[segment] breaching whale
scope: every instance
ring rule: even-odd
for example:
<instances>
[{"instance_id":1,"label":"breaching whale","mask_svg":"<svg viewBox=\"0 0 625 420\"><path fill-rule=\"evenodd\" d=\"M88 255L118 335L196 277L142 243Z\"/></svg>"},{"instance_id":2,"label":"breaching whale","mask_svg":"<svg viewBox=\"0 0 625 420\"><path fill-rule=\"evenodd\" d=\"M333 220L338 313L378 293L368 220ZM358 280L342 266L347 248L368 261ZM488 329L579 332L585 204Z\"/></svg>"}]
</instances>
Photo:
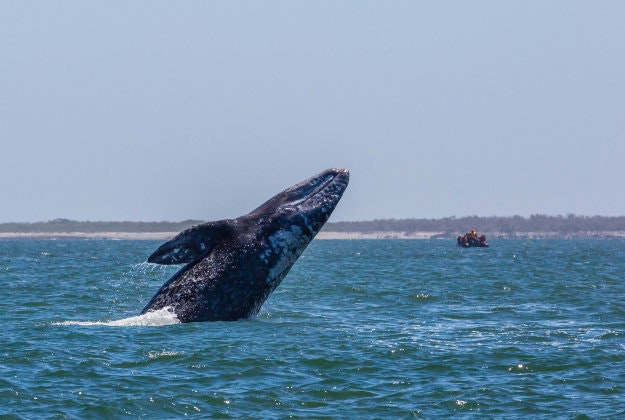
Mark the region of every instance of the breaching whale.
<instances>
[{"instance_id":1,"label":"breaching whale","mask_svg":"<svg viewBox=\"0 0 625 420\"><path fill-rule=\"evenodd\" d=\"M326 222L342 196L349 182L349 171L342 169L328 169L281 192L251 212L239 218L210 222L189 228L161 246L148 258L148 262L160 264L187 264L162 286L141 312L142 313L168 308L182 322L211 321L230 321L254 316L271 293L278 286L307 246Z\"/></svg>"}]
</instances>

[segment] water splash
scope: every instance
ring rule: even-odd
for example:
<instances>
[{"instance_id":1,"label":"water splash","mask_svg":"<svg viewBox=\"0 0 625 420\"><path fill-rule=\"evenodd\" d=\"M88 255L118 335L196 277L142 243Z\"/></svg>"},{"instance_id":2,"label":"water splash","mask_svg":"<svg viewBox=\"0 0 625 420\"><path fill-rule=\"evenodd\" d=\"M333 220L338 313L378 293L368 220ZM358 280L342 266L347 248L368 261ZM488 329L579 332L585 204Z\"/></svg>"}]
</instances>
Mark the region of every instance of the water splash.
<instances>
[{"instance_id":1,"label":"water splash","mask_svg":"<svg viewBox=\"0 0 625 420\"><path fill-rule=\"evenodd\" d=\"M52 323L55 325L69 325L92 326L113 326L117 327L140 326L161 326L177 324L180 322L174 312L168 307L162 309L146 313L141 315L124 318L119 320L105 321L67 321Z\"/></svg>"}]
</instances>

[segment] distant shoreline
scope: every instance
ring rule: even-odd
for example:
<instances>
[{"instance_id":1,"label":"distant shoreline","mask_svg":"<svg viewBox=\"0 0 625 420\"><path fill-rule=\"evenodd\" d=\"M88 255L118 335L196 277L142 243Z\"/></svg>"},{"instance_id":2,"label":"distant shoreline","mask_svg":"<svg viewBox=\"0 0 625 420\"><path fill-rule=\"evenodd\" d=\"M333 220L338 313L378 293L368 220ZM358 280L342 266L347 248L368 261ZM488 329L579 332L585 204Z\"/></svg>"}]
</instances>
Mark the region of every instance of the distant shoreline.
<instances>
[{"instance_id":1,"label":"distant shoreline","mask_svg":"<svg viewBox=\"0 0 625 420\"><path fill-rule=\"evenodd\" d=\"M169 240L180 232L0 232L0 240L21 239L37 239L44 240L67 239L114 240ZM435 239L456 239L453 235L446 234L442 232L394 232L390 231L370 232L344 232L322 231L315 238L321 240L345 240L400 239L418 240ZM563 234L555 232L525 232L498 234L487 234L487 239L564 239L587 238L625 238L625 231L612 231L606 232L592 231Z\"/></svg>"},{"instance_id":2,"label":"distant shoreline","mask_svg":"<svg viewBox=\"0 0 625 420\"><path fill-rule=\"evenodd\" d=\"M318 239L438 239L453 239L471 229L486 235L487 240L501 238L625 238L625 216L610 217L600 216L555 216L533 215L528 218L518 216L506 217L483 217L473 216L458 218L453 217L438 219L384 219L355 222L328 222L317 236ZM78 221L66 219L55 219L47 222L21 223L0 223L0 239L100 239L123 240L167 240L192 226L205 222L191 219L178 222L144 222Z\"/></svg>"}]
</instances>

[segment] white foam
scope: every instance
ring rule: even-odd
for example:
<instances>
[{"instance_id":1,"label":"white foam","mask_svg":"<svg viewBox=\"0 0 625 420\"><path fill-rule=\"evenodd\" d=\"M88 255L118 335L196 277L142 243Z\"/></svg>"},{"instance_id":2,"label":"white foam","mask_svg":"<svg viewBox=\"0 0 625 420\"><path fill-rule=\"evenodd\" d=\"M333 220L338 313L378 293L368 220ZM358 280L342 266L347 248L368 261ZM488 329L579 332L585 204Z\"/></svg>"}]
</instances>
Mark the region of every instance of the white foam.
<instances>
[{"instance_id":1,"label":"white foam","mask_svg":"<svg viewBox=\"0 0 625 420\"><path fill-rule=\"evenodd\" d=\"M68 321L53 323L56 325L70 325L93 326L117 326L121 327L132 326L160 326L178 324L180 322L174 312L168 307L159 310L148 312L144 314L118 320L106 321Z\"/></svg>"}]
</instances>

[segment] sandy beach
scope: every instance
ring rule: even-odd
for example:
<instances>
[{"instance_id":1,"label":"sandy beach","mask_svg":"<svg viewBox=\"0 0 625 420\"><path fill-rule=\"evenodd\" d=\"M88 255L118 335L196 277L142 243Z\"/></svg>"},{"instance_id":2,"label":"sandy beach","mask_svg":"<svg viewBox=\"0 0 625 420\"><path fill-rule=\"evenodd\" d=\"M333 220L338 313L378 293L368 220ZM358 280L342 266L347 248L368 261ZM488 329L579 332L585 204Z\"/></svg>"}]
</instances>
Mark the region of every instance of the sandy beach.
<instances>
[{"instance_id":1,"label":"sandy beach","mask_svg":"<svg viewBox=\"0 0 625 420\"><path fill-rule=\"evenodd\" d=\"M178 234L178 232L27 232L0 232L0 239L97 239L120 240L167 240ZM440 232L418 232L409 234L402 232L375 232L371 233L351 232L326 232L322 231L315 237L320 240L335 239L351 240L360 239L429 239L442 233Z\"/></svg>"},{"instance_id":2,"label":"sandy beach","mask_svg":"<svg viewBox=\"0 0 625 420\"><path fill-rule=\"evenodd\" d=\"M0 239L98 239L121 240L166 240L175 236L179 232L27 232L0 232Z\"/></svg>"},{"instance_id":3,"label":"sandy beach","mask_svg":"<svg viewBox=\"0 0 625 420\"><path fill-rule=\"evenodd\" d=\"M344 239L348 240L361 239L430 239L443 233L441 232L414 232L410 233L402 232L374 232L370 233L354 232L326 232L322 231L317 234L316 239Z\"/></svg>"}]
</instances>

